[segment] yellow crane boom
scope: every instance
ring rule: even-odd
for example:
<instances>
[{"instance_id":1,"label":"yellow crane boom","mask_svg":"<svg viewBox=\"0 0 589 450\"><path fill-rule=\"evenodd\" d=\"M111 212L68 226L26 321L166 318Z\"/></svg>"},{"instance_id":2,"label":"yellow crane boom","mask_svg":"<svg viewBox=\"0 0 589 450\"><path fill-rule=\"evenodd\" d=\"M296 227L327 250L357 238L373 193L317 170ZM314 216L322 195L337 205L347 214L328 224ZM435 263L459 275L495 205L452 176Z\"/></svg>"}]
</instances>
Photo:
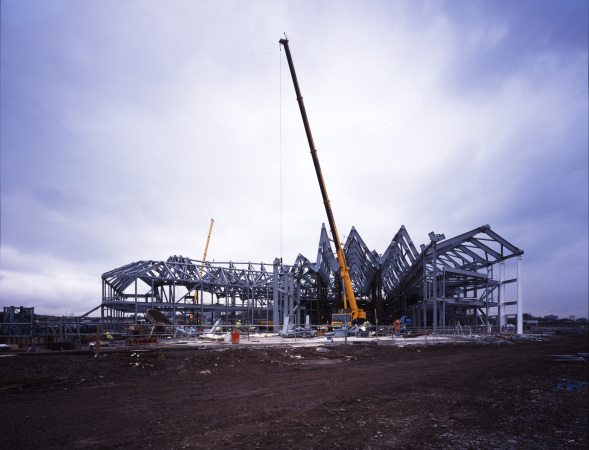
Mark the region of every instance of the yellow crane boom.
<instances>
[{"instance_id":1,"label":"yellow crane boom","mask_svg":"<svg viewBox=\"0 0 589 450\"><path fill-rule=\"evenodd\" d=\"M215 220L211 219L211 222L208 235L206 244L202 261L203 266L205 262L211 235L213 225L214 221ZM200 273L202 276L202 270L201 268Z\"/></svg>"},{"instance_id":2,"label":"yellow crane boom","mask_svg":"<svg viewBox=\"0 0 589 450\"><path fill-rule=\"evenodd\" d=\"M202 261L201 268L205 262L211 235L213 225L214 221L212 218L211 221L207 239ZM198 290L195 290L194 299L193 303L197 303L198 301ZM200 274L202 277L202 267L200 270Z\"/></svg>"},{"instance_id":3,"label":"yellow crane boom","mask_svg":"<svg viewBox=\"0 0 589 450\"><path fill-rule=\"evenodd\" d=\"M333 318L332 322L342 323L341 317L349 314L350 321L365 320L366 316L365 312L357 306L351 282L343 248L342 248L333 215L322 174L318 158L307 117L302 95L299 88L292 58L289 47L289 42L286 38L279 41L284 47L302 118L318 180L323 199L323 201L336 250L341 276L343 280L345 290L344 301L344 311L340 311L337 318Z\"/></svg>"}]
</instances>

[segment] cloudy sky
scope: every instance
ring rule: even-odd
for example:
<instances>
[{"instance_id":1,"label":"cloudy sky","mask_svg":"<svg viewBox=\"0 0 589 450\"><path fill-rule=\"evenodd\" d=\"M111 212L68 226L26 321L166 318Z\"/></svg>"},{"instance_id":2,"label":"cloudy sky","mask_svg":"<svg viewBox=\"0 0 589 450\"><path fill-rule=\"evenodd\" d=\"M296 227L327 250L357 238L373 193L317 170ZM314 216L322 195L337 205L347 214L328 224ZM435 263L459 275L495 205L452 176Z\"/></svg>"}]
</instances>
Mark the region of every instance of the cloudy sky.
<instances>
[{"instance_id":1,"label":"cloudy sky","mask_svg":"<svg viewBox=\"0 0 589 450\"><path fill-rule=\"evenodd\" d=\"M342 242L354 225L370 248L382 254L401 225L405 225L418 248L431 230L451 237L485 224L523 251L525 311L533 314L588 317L588 4L586 0L287 1L7 0L1 1L1 217L0 306L34 306L37 313L82 314L101 303L100 276L104 272L137 260L162 260L177 254L201 260L211 218L216 219L207 260L269 262L279 255L289 264L301 253L314 261L325 214L284 54L277 42L286 31Z\"/></svg>"}]
</instances>

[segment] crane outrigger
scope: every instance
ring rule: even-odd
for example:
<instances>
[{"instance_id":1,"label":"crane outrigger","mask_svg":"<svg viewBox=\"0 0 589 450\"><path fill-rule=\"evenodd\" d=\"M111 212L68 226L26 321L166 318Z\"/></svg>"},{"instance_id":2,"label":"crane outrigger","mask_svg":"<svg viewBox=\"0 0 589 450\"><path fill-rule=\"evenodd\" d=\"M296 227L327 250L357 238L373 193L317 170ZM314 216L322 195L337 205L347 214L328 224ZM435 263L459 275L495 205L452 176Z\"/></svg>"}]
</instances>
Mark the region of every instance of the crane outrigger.
<instances>
[{"instance_id":1,"label":"crane outrigger","mask_svg":"<svg viewBox=\"0 0 589 450\"><path fill-rule=\"evenodd\" d=\"M307 117L302 95L299 88L292 58L289 47L289 42L286 37L278 42L284 46L284 47L298 102L309 146L321 192L328 220L336 250L341 275L345 289L344 300L344 309L333 314L332 319L332 326L340 326L344 324L363 322L366 320L366 312L358 307L355 298L343 249L341 245L329 199L327 193L312 135Z\"/></svg>"}]
</instances>

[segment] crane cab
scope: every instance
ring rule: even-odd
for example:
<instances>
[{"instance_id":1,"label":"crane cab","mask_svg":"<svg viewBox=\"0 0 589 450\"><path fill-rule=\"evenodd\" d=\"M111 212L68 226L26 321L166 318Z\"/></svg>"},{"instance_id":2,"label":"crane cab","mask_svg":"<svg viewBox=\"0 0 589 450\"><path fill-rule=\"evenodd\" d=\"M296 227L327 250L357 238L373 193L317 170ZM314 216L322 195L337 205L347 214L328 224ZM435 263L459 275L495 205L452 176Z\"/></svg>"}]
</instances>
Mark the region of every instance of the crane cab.
<instances>
[{"instance_id":1,"label":"crane cab","mask_svg":"<svg viewBox=\"0 0 589 450\"><path fill-rule=\"evenodd\" d=\"M356 324L364 323L366 320L366 314L364 310L360 309L353 310L345 309L341 309L336 313L332 314L332 327L341 327L346 324L349 326Z\"/></svg>"},{"instance_id":2,"label":"crane cab","mask_svg":"<svg viewBox=\"0 0 589 450\"><path fill-rule=\"evenodd\" d=\"M338 312L333 314L332 317L332 327L342 327L345 323L349 326L351 326L352 315L350 311L343 310L339 310Z\"/></svg>"}]
</instances>

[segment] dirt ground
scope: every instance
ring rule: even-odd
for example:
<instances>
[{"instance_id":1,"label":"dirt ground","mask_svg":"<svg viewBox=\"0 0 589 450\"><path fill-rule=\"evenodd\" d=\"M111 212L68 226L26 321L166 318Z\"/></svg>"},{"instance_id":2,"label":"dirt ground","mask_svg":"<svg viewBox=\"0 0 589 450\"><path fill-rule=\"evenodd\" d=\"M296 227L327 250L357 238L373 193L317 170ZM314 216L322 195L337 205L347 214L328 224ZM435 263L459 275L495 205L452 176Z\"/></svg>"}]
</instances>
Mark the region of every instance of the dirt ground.
<instances>
[{"instance_id":1,"label":"dirt ground","mask_svg":"<svg viewBox=\"0 0 589 450\"><path fill-rule=\"evenodd\" d=\"M586 337L555 337L543 342L528 340L518 343L486 344L450 344L400 347L369 344L290 348L278 347L213 349L121 351L99 355L62 353L0 358L0 421L2 433L0 448L10 448L236 448L292 449L333 448L583 448L588 448L588 385L565 389L553 389L564 380L588 381L588 363L553 364L549 355L588 352L588 341Z\"/></svg>"}]
</instances>

